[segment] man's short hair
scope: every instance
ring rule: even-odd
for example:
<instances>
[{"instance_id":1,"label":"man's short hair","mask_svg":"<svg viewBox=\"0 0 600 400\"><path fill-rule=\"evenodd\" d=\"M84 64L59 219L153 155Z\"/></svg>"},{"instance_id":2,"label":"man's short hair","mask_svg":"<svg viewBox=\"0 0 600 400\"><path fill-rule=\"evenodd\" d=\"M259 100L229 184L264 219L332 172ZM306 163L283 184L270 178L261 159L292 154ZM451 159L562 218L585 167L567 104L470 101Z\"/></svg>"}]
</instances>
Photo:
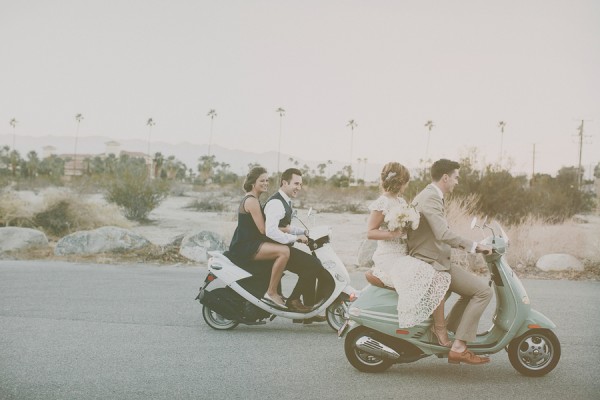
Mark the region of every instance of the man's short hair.
<instances>
[{"instance_id":1,"label":"man's short hair","mask_svg":"<svg viewBox=\"0 0 600 400\"><path fill-rule=\"evenodd\" d=\"M436 182L442 178L444 174L450 175L453 171L459 169L461 165L457 162L446 159L441 159L435 162L434 162L431 168L430 174L433 181Z\"/></svg>"},{"instance_id":2,"label":"man's short hair","mask_svg":"<svg viewBox=\"0 0 600 400\"><path fill-rule=\"evenodd\" d=\"M289 183L291 180L293 175L295 175L302 176L302 172L299 169L295 168L288 168L283 172L281 177L280 186L283 184L283 181L287 181Z\"/></svg>"}]
</instances>

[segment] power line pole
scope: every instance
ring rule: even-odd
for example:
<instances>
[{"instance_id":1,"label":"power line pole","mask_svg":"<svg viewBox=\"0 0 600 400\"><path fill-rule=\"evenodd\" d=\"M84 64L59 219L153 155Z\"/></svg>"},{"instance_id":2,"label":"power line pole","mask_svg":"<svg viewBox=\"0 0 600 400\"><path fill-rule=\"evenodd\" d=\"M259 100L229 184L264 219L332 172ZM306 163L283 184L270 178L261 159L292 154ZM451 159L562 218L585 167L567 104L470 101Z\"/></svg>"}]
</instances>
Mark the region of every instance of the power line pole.
<instances>
[{"instance_id":1,"label":"power line pole","mask_svg":"<svg viewBox=\"0 0 600 400\"><path fill-rule=\"evenodd\" d=\"M532 162L532 177L531 179L530 186L533 186L535 178L535 160L536 150L535 152L536 143L533 143Z\"/></svg>"},{"instance_id":2,"label":"power line pole","mask_svg":"<svg viewBox=\"0 0 600 400\"><path fill-rule=\"evenodd\" d=\"M582 119L580 124L578 128L579 146L579 152L578 167L577 172L578 174L577 178L578 184L578 189L581 189L582 183L582 177L583 173L582 168L582 153L583 149L584 131L584 124L585 120Z\"/></svg>"}]
</instances>

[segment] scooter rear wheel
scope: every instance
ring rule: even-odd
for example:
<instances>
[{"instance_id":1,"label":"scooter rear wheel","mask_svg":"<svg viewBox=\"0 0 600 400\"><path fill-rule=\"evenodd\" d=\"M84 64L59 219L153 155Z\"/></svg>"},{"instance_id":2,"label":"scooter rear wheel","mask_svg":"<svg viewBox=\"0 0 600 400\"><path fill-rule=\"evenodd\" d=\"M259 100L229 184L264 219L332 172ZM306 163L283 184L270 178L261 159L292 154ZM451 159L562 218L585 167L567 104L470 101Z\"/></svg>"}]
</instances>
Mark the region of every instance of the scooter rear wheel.
<instances>
[{"instance_id":1,"label":"scooter rear wheel","mask_svg":"<svg viewBox=\"0 0 600 400\"><path fill-rule=\"evenodd\" d=\"M233 320L227 319L222 316L214 311L209 307L203 304L202 314L205 321L210 327L216 330L229 330L233 329L238 326L238 322Z\"/></svg>"},{"instance_id":2,"label":"scooter rear wheel","mask_svg":"<svg viewBox=\"0 0 600 400\"><path fill-rule=\"evenodd\" d=\"M386 371L395 362L384 358L380 358L365 352L357 348L356 344L359 339L363 337L368 336L373 338L377 338L377 332L361 326L352 330L347 334L344 347L346 356L351 365L361 372L373 373Z\"/></svg>"},{"instance_id":3,"label":"scooter rear wheel","mask_svg":"<svg viewBox=\"0 0 600 400\"><path fill-rule=\"evenodd\" d=\"M521 336L512 340L508 347L508 355L512 366L519 372L524 375L534 377L544 376L555 368L559 361L561 353L560 341L552 331L544 329L533 329Z\"/></svg>"}]
</instances>

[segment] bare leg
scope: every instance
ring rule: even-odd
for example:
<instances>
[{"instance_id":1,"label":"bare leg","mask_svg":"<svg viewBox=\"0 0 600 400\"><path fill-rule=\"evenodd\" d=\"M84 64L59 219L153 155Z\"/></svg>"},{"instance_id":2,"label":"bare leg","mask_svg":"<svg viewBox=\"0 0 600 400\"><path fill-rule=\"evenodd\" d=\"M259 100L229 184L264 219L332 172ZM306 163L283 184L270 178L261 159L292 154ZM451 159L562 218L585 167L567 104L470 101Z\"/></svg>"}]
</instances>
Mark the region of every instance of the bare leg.
<instances>
[{"instance_id":1,"label":"bare leg","mask_svg":"<svg viewBox=\"0 0 600 400\"><path fill-rule=\"evenodd\" d=\"M440 345L447 347L450 347L452 344L448 337L448 332L446 326L444 315L444 306L445 300L442 300L438 307L434 310L432 314L434 323L433 322L432 330L434 334L437 338Z\"/></svg>"},{"instance_id":2,"label":"bare leg","mask_svg":"<svg viewBox=\"0 0 600 400\"><path fill-rule=\"evenodd\" d=\"M266 292L271 299L281 305L286 305L279 294L277 289L287 263L289 259L290 251L288 246L272 243L263 243L255 256L255 260L274 260L269 286Z\"/></svg>"}]
</instances>

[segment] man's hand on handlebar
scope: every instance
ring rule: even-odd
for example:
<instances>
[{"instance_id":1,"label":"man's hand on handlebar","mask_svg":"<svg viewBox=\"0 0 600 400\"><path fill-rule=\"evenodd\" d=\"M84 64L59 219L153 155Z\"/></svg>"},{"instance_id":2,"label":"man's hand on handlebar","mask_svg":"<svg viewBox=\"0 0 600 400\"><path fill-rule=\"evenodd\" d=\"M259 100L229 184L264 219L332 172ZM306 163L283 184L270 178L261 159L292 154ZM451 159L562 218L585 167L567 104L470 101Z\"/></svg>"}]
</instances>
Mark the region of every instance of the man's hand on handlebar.
<instances>
[{"instance_id":1,"label":"man's hand on handlebar","mask_svg":"<svg viewBox=\"0 0 600 400\"><path fill-rule=\"evenodd\" d=\"M306 244L308 244L308 237L305 235L298 235L296 241L299 242Z\"/></svg>"}]
</instances>

